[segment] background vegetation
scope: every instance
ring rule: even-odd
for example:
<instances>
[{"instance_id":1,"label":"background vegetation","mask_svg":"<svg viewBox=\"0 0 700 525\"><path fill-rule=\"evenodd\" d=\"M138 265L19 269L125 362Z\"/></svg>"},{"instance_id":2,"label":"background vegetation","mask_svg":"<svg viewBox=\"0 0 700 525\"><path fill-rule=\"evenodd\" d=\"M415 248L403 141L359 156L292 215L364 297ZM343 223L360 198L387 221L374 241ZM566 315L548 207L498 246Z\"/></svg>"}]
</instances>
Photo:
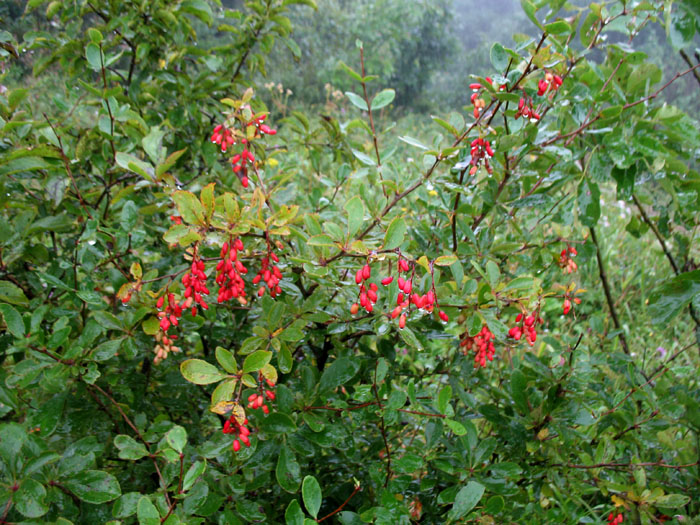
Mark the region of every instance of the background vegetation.
<instances>
[{"instance_id":1,"label":"background vegetation","mask_svg":"<svg viewBox=\"0 0 700 525\"><path fill-rule=\"evenodd\" d=\"M700 390L697 379L700 339L699 203L700 11L693 0L588 3L554 0L477 3L466 0L328 0L170 1L9 0L0 5L0 320L0 523L504 523L606 523L619 514L632 523L692 523L700 513ZM192 259L202 260L211 294L164 331L159 299L172 292L178 305L188 301L181 275L191 272ZM215 279L224 244L240 238L246 296L218 304ZM411 305L395 316L398 258L409 262L414 292L438 297L433 311ZM354 309L364 264L379 296L371 311ZM475 367L474 338L485 330L494 335L494 360ZM209 139L219 124L251 135L224 151ZM236 452L222 426L242 424L245 410L252 444ZM278 255L281 289L252 280ZM531 315L542 320L532 345L511 335ZM274 390L268 415L247 406L250 395ZM244 148L256 154L244 180L231 166ZM272 131L247 124L264 114ZM523 119L521 102L542 118Z\"/></svg>"}]
</instances>

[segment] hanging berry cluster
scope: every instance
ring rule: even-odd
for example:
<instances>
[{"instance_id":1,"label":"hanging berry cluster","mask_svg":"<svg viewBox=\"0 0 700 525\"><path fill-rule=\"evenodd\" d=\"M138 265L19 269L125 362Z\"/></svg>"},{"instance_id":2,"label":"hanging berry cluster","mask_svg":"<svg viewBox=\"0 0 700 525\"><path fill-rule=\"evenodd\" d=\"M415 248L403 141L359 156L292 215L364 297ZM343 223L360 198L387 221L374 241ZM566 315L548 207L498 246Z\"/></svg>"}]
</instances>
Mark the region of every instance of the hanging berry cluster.
<instances>
[{"instance_id":1,"label":"hanging berry cluster","mask_svg":"<svg viewBox=\"0 0 700 525\"><path fill-rule=\"evenodd\" d=\"M239 452L242 443L247 447L251 447L250 438L249 440L250 431L247 427L248 422L248 418L243 418L242 422L239 422L236 414L232 414L224 424L222 432L225 434L234 434L235 438L232 444L232 447L235 452Z\"/></svg>"},{"instance_id":2,"label":"hanging berry cluster","mask_svg":"<svg viewBox=\"0 0 700 525\"><path fill-rule=\"evenodd\" d=\"M219 304L234 298L238 299L241 304L247 304L246 298L245 285L242 276L248 272L247 268L241 262L238 257L238 253L244 250L244 246L242 240L238 238L224 243L220 252L221 260L216 266L217 274L215 281L220 286L217 298Z\"/></svg>"},{"instance_id":3,"label":"hanging berry cluster","mask_svg":"<svg viewBox=\"0 0 700 525\"><path fill-rule=\"evenodd\" d=\"M489 159L495 155L489 141L482 138L476 138L471 143L471 159L470 163L472 167L470 169L469 174L474 175L477 171L482 161L484 162L484 167L489 174L493 174L493 170L489 163Z\"/></svg>"},{"instance_id":4,"label":"hanging berry cluster","mask_svg":"<svg viewBox=\"0 0 700 525\"><path fill-rule=\"evenodd\" d=\"M282 292L281 288L279 284L282 278L281 272L278 266L270 262L279 263L279 258L273 250L272 246L269 240L269 236L266 231L267 255L261 259L261 268L253 280L253 284L257 285L262 281L266 285L258 287L258 296L262 297L265 293L265 286L267 286L270 296L274 298Z\"/></svg>"},{"instance_id":5,"label":"hanging berry cluster","mask_svg":"<svg viewBox=\"0 0 700 525\"><path fill-rule=\"evenodd\" d=\"M553 74L550 72L546 72L545 77L538 82L538 89L537 96L544 96L548 92L554 92L562 85L563 81L559 75Z\"/></svg>"},{"instance_id":6,"label":"hanging berry cluster","mask_svg":"<svg viewBox=\"0 0 700 525\"><path fill-rule=\"evenodd\" d=\"M275 387L275 382L271 379L264 378L262 374L259 374L258 381L258 387L256 392L248 396L248 408L255 409L261 409L264 414L269 414L269 408L265 402L265 398L269 401L275 401L275 392L271 389Z\"/></svg>"},{"instance_id":7,"label":"hanging berry cluster","mask_svg":"<svg viewBox=\"0 0 700 525\"><path fill-rule=\"evenodd\" d=\"M184 295L185 300L183 304L184 308L191 308L191 313L193 317L197 315L197 308L196 304L199 304L204 311L209 308L203 297L210 293L206 285L205 262L199 258L197 245L195 245L190 271L184 274L182 278L182 284L185 286Z\"/></svg>"},{"instance_id":8,"label":"hanging berry cluster","mask_svg":"<svg viewBox=\"0 0 700 525\"><path fill-rule=\"evenodd\" d=\"M559 265L566 273L570 274L574 272L578 269L577 263L571 258L577 255L577 251L575 247L571 246L568 246L561 252L559 260Z\"/></svg>"},{"instance_id":9,"label":"hanging berry cluster","mask_svg":"<svg viewBox=\"0 0 700 525\"><path fill-rule=\"evenodd\" d=\"M508 336L518 341L521 339L524 333L527 341L530 346L534 346L537 338L536 324L542 324L543 320L539 316L537 311L536 311L529 315L525 315L521 313L516 316L516 325L509 330Z\"/></svg>"},{"instance_id":10,"label":"hanging berry cluster","mask_svg":"<svg viewBox=\"0 0 700 525\"><path fill-rule=\"evenodd\" d=\"M540 116L533 107L533 103L531 97L525 95L520 98L517 111L515 115L515 120L521 117L528 118L532 121L535 122L540 120Z\"/></svg>"},{"instance_id":11,"label":"hanging berry cluster","mask_svg":"<svg viewBox=\"0 0 700 525\"><path fill-rule=\"evenodd\" d=\"M378 292L378 286L374 283L366 283L371 277L371 266L367 263L362 268L358 269L355 275L355 281L357 285L359 285L358 295L359 305L356 301L351 307L351 313L356 315L361 305L368 313L372 313L374 305L378 299L377 290Z\"/></svg>"},{"instance_id":12,"label":"hanging berry cluster","mask_svg":"<svg viewBox=\"0 0 700 525\"><path fill-rule=\"evenodd\" d=\"M618 525L623 522L623 516L624 515L620 514L615 515L615 513L611 512L608 517L607 522L608 520L608 525Z\"/></svg>"},{"instance_id":13,"label":"hanging berry cluster","mask_svg":"<svg viewBox=\"0 0 700 525\"><path fill-rule=\"evenodd\" d=\"M254 114L248 102L253 96L252 90L247 90L241 101L231 101L225 98L224 102L229 102L234 111L228 115L224 123L216 125L210 138L213 143L220 145L222 152L226 153L228 149L240 144L241 148L230 159L233 171L238 177L244 189L249 186L249 169L257 173L257 166L256 159L251 147L255 140L260 138L264 135L274 135L278 132L263 122L267 119L267 113Z\"/></svg>"},{"instance_id":14,"label":"hanging berry cluster","mask_svg":"<svg viewBox=\"0 0 700 525\"><path fill-rule=\"evenodd\" d=\"M469 336L468 332L464 333L460 342L460 347L462 347L465 355L471 350L475 350L474 363L474 368L485 367L487 361L493 361L495 353L494 336L487 325L483 325L479 333L473 337Z\"/></svg>"}]
</instances>

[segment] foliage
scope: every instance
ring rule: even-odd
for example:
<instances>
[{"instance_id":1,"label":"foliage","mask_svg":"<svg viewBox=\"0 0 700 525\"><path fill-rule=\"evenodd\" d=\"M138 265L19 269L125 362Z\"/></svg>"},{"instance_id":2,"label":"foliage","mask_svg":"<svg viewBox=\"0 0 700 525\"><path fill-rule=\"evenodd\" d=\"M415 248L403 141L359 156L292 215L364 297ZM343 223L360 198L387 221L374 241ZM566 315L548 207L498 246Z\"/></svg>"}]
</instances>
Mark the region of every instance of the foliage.
<instances>
[{"instance_id":1,"label":"foliage","mask_svg":"<svg viewBox=\"0 0 700 525\"><path fill-rule=\"evenodd\" d=\"M626 522L655 523L667 516L700 514L698 346L700 342L700 275L697 266L699 124L678 108L656 101L673 82L697 73L697 65L668 78L634 46L636 35L662 24L674 46L689 51L700 19L694 2L611 2L570 9L557 0L522 4L539 37L517 36L512 49L496 42L489 50L489 67L458 88L472 93L469 110L453 114L436 107L415 131L397 133L384 117L396 99L416 92L407 76L424 50L413 45L387 57L378 41L359 41L344 69L345 102L319 117L291 106L271 117L255 81L269 72L268 54L280 44L296 52L288 9L298 3L310 14L311 0L250 0L239 9L204 0L143 3L29 0L26 11L47 20L23 35L0 32L0 56L9 68L29 62L34 76L0 94L0 313L5 331L0 337L0 522L54 523L411 523L601 523L622 513Z\"/></svg>"}]
</instances>

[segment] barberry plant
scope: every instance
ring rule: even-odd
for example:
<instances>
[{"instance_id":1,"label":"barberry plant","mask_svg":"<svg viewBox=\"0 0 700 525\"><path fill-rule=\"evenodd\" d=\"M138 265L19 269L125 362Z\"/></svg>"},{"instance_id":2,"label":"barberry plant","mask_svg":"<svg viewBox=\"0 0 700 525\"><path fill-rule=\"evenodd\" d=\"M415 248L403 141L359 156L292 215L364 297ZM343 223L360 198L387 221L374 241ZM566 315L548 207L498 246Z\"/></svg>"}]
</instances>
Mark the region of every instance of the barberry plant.
<instances>
[{"instance_id":1,"label":"barberry plant","mask_svg":"<svg viewBox=\"0 0 700 525\"><path fill-rule=\"evenodd\" d=\"M667 78L634 47L638 34L663 25L677 48L690 46L700 15L688 1L609 2L578 9L555 0L522 4L539 37L516 36L514 47L491 46L489 71L477 71L463 86L465 108L451 113L437 108L417 132L393 125L395 90L375 84L364 58L375 51L357 41L358 64L339 66L358 87L345 93L348 108L293 108L280 114L257 86L266 76L266 55L281 44L298 60L303 60L287 11L316 6L312 0L249 0L237 10L212 1L129 3L55 0L27 2L27 14L45 29L20 35L0 33L0 58L14 68L31 64L33 79L0 93L0 310L4 331L0 337L0 523L379 523L620 523L623 507L626 521L653 523L668 515L699 514L697 346L700 342L700 270L696 270L698 216L697 121L659 100L668 86L698 76L698 64ZM617 200L634 216L625 224L610 211ZM640 253L653 250L652 268L641 268Z\"/></svg>"}]
</instances>

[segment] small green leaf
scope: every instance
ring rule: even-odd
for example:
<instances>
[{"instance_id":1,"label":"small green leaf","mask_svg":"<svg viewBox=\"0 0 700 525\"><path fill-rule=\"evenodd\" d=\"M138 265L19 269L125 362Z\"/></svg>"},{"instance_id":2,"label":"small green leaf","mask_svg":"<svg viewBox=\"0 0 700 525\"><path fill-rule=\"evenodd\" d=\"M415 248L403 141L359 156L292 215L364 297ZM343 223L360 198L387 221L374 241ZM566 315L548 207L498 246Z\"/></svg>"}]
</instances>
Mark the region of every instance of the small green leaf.
<instances>
[{"instance_id":1,"label":"small green leaf","mask_svg":"<svg viewBox=\"0 0 700 525\"><path fill-rule=\"evenodd\" d=\"M579 219L583 225L590 227L594 227L599 219L601 210L600 205L600 191L598 187L594 182L583 179L579 185L578 190L579 214Z\"/></svg>"},{"instance_id":2,"label":"small green leaf","mask_svg":"<svg viewBox=\"0 0 700 525\"><path fill-rule=\"evenodd\" d=\"M649 313L654 324L667 324L698 294L700 294L700 270L693 270L695 271L683 273L665 282L653 290L649 297Z\"/></svg>"},{"instance_id":3,"label":"small green leaf","mask_svg":"<svg viewBox=\"0 0 700 525\"><path fill-rule=\"evenodd\" d=\"M92 470L87 470L78 473L65 481L65 486L80 499L88 503L95 504L102 504L113 500L121 495L121 490L117 479L112 475L104 471Z\"/></svg>"},{"instance_id":4,"label":"small green leaf","mask_svg":"<svg viewBox=\"0 0 700 525\"><path fill-rule=\"evenodd\" d=\"M353 105L364 111L368 111L368 108L366 102L363 98L356 94L349 91L344 93Z\"/></svg>"},{"instance_id":5,"label":"small green leaf","mask_svg":"<svg viewBox=\"0 0 700 525\"><path fill-rule=\"evenodd\" d=\"M422 142L415 138L408 136L402 136L398 139L408 144L419 148L425 150L429 150L429 147L423 144Z\"/></svg>"},{"instance_id":6,"label":"small green leaf","mask_svg":"<svg viewBox=\"0 0 700 525\"><path fill-rule=\"evenodd\" d=\"M324 370L319 383L319 391L322 393L327 393L346 383L352 379L359 369L359 365L352 359L345 357L341 357L332 363Z\"/></svg>"},{"instance_id":7,"label":"small green leaf","mask_svg":"<svg viewBox=\"0 0 700 525\"><path fill-rule=\"evenodd\" d=\"M139 525L160 525L160 516L157 509L147 496L143 496L138 500L137 511L137 516Z\"/></svg>"},{"instance_id":8,"label":"small green leaf","mask_svg":"<svg viewBox=\"0 0 700 525\"><path fill-rule=\"evenodd\" d=\"M479 483L471 481L457 493L453 506L449 513L450 519L457 520L464 516L472 510L480 500L483 495L485 489L484 486Z\"/></svg>"},{"instance_id":9,"label":"small green leaf","mask_svg":"<svg viewBox=\"0 0 700 525\"><path fill-rule=\"evenodd\" d=\"M235 358L231 352L221 347L217 347L215 351L217 361L228 373L234 374L238 372L238 367Z\"/></svg>"},{"instance_id":10,"label":"small green leaf","mask_svg":"<svg viewBox=\"0 0 700 525\"><path fill-rule=\"evenodd\" d=\"M496 42L492 46L490 52L490 59L493 66L496 70L500 72L505 70L509 62L509 58L507 53L505 49L501 44Z\"/></svg>"},{"instance_id":11,"label":"small green leaf","mask_svg":"<svg viewBox=\"0 0 700 525\"><path fill-rule=\"evenodd\" d=\"M244 361L242 370L244 374L246 374L257 371L261 369L267 364L269 363L272 357L272 352L269 351L259 350L247 356Z\"/></svg>"},{"instance_id":12,"label":"small green leaf","mask_svg":"<svg viewBox=\"0 0 700 525\"><path fill-rule=\"evenodd\" d=\"M445 418L444 421L445 423L455 435L460 436L465 435L467 431L465 427L460 423L456 421L451 419Z\"/></svg>"},{"instance_id":13,"label":"small green leaf","mask_svg":"<svg viewBox=\"0 0 700 525\"><path fill-rule=\"evenodd\" d=\"M103 62L101 55L101 49L96 43L92 42L87 44L85 51L86 57L89 65L92 70L97 71L101 71Z\"/></svg>"},{"instance_id":14,"label":"small green leaf","mask_svg":"<svg viewBox=\"0 0 700 525\"><path fill-rule=\"evenodd\" d=\"M186 223L190 224L205 225L205 210L200 201L192 192L184 191L177 191L172 195L173 200L177 206L180 214Z\"/></svg>"},{"instance_id":15,"label":"small green leaf","mask_svg":"<svg viewBox=\"0 0 700 525\"><path fill-rule=\"evenodd\" d=\"M294 453L285 445L281 446L276 469L276 477L279 484L284 490L293 494L298 491L301 481L301 470Z\"/></svg>"},{"instance_id":16,"label":"small green leaf","mask_svg":"<svg viewBox=\"0 0 700 525\"><path fill-rule=\"evenodd\" d=\"M221 380L227 377L226 375L221 373L217 367L205 361L197 359L190 359L183 362L180 367L182 375L186 380L196 384L203 385L213 383Z\"/></svg>"},{"instance_id":17,"label":"small green leaf","mask_svg":"<svg viewBox=\"0 0 700 525\"><path fill-rule=\"evenodd\" d=\"M8 304L0 304L0 312L2 315L8 331L16 338L23 338L25 334L25 326L21 315L13 307Z\"/></svg>"},{"instance_id":18,"label":"small green leaf","mask_svg":"<svg viewBox=\"0 0 700 525\"><path fill-rule=\"evenodd\" d=\"M304 525L304 514L298 501L294 498L289 504L286 510L285 515L285 521L286 525Z\"/></svg>"},{"instance_id":19,"label":"small green leaf","mask_svg":"<svg viewBox=\"0 0 700 525\"><path fill-rule=\"evenodd\" d=\"M166 441L172 448L178 452L182 453L183 450L187 443L187 433L185 429L179 425L175 425L166 435Z\"/></svg>"},{"instance_id":20,"label":"small green leaf","mask_svg":"<svg viewBox=\"0 0 700 525\"><path fill-rule=\"evenodd\" d=\"M403 244L407 227L403 217L395 217L389 225L385 234L383 248L386 250L392 250L399 247Z\"/></svg>"},{"instance_id":21,"label":"small green leaf","mask_svg":"<svg viewBox=\"0 0 700 525\"><path fill-rule=\"evenodd\" d=\"M114 445L119 451L118 455L120 459L137 460L148 455L149 452L143 444L138 442L129 436L120 434L114 438Z\"/></svg>"},{"instance_id":22,"label":"small green leaf","mask_svg":"<svg viewBox=\"0 0 700 525\"><path fill-rule=\"evenodd\" d=\"M306 476L303 481L302 488L302 495L304 504L308 512L313 518L317 518L320 508L322 500L322 494L320 486L317 480L312 476Z\"/></svg>"},{"instance_id":23,"label":"small green leaf","mask_svg":"<svg viewBox=\"0 0 700 525\"><path fill-rule=\"evenodd\" d=\"M382 108L388 105L394 100L395 96L395 91L392 89L386 89L376 94L371 103L371 109L374 111Z\"/></svg>"},{"instance_id":24,"label":"small green leaf","mask_svg":"<svg viewBox=\"0 0 700 525\"><path fill-rule=\"evenodd\" d=\"M346 202L344 209L346 210L348 217L348 236L351 237L359 230L362 225L364 218L365 208L360 196L356 195Z\"/></svg>"}]
</instances>

